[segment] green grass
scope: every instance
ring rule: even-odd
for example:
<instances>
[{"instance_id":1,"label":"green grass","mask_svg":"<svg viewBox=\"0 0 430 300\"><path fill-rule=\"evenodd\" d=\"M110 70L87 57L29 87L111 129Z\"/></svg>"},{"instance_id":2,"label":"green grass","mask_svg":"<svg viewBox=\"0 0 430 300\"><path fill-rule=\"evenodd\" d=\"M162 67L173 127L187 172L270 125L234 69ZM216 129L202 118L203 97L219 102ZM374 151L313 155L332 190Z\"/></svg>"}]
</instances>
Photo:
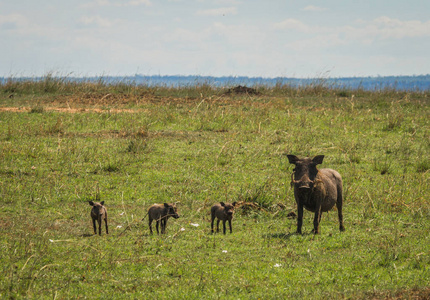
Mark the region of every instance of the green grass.
<instances>
[{"instance_id":1,"label":"green grass","mask_svg":"<svg viewBox=\"0 0 430 300\"><path fill-rule=\"evenodd\" d=\"M239 299L330 299L409 298L430 296L430 212L429 163L430 133L428 92L417 93L389 91L337 90L317 85L296 89L286 86L258 87L259 95L223 95L225 90L204 85L176 89L126 85L73 83L48 77L40 82L17 82L12 80L0 87L0 272L0 298L9 298L112 298L211 299L216 298ZM286 217L296 207L290 183L292 168L285 155L290 153L302 156L326 155L323 165L337 170L343 175L345 195L344 215L346 231L340 234L335 210L322 216L320 235L311 234L313 215L305 210L304 235L295 235L296 221ZM210 234L210 205L220 201L253 201L261 210L237 210L233 222L233 235ZM150 236L146 218L141 222L150 204L177 201L181 218L168 220L166 236ZM108 210L110 235L93 236L88 200L103 199ZM16 111L5 111L5 107L15 107Z\"/></svg>"}]
</instances>

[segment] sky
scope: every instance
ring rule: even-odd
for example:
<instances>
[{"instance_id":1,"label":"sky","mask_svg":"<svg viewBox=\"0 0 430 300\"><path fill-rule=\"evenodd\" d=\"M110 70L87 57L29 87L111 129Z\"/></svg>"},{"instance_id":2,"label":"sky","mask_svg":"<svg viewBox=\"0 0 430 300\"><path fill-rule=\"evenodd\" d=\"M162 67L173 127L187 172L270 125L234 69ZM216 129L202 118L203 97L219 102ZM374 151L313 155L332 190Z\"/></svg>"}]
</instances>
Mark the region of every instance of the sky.
<instances>
[{"instance_id":1,"label":"sky","mask_svg":"<svg viewBox=\"0 0 430 300\"><path fill-rule=\"evenodd\" d=\"M211 0L70 0L66 1L50 0L0 0L0 77L43 76L48 74L78 77L101 76L170 75L275 77L293 77L302 78L425 75L430 73L430 1L426 0L300 0Z\"/></svg>"}]
</instances>

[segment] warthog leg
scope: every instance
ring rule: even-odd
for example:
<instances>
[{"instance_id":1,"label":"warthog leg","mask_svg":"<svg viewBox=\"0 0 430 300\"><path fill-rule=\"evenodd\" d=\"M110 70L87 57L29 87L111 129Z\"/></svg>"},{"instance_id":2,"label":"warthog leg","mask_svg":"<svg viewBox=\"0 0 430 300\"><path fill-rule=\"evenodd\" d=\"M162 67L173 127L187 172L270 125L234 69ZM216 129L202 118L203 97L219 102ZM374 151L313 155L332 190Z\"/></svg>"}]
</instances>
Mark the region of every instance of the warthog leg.
<instances>
[{"instance_id":1,"label":"warthog leg","mask_svg":"<svg viewBox=\"0 0 430 300\"><path fill-rule=\"evenodd\" d=\"M107 216L105 218L105 222L106 234L108 234L108 229Z\"/></svg>"},{"instance_id":2,"label":"warthog leg","mask_svg":"<svg viewBox=\"0 0 430 300\"><path fill-rule=\"evenodd\" d=\"M298 203L298 208L297 225L297 229L296 233L301 234L302 234L303 215L303 204Z\"/></svg>"},{"instance_id":3,"label":"warthog leg","mask_svg":"<svg viewBox=\"0 0 430 300\"><path fill-rule=\"evenodd\" d=\"M93 226L94 232L94 234L97 234L95 219L92 219Z\"/></svg>"},{"instance_id":4,"label":"warthog leg","mask_svg":"<svg viewBox=\"0 0 430 300\"><path fill-rule=\"evenodd\" d=\"M321 210L321 206L319 205L316 210L314 215L314 219L313 224L314 222L314 228L312 232L315 234L318 234L319 232L319 224L321 220L321 214L322 214Z\"/></svg>"},{"instance_id":5,"label":"warthog leg","mask_svg":"<svg viewBox=\"0 0 430 300\"><path fill-rule=\"evenodd\" d=\"M336 206L338 211L339 227L340 232L341 231L345 231L345 229L343 223L342 205L342 201L337 200Z\"/></svg>"}]
</instances>

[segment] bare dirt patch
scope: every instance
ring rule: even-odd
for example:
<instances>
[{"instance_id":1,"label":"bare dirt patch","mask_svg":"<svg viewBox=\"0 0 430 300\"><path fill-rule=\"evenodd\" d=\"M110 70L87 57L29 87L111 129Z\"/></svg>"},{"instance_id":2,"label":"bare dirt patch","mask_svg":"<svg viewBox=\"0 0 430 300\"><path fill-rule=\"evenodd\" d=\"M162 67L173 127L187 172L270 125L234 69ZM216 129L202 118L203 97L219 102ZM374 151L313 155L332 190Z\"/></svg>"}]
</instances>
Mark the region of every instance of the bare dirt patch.
<instances>
[{"instance_id":1,"label":"bare dirt patch","mask_svg":"<svg viewBox=\"0 0 430 300\"><path fill-rule=\"evenodd\" d=\"M199 97L177 97L153 95L134 95L112 94L93 94L71 95L57 95L47 98L43 97L39 97L28 99L23 98L13 102L14 107L10 106L0 107L0 111L5 111L21 113L26 112L30 112L36 108L42 111L50 111L64 113L138 113L147 112L154 107L165 106L173 106L179 109L186 109L190 110L196 107L204 106L227 107L245 107L267 108L274 107L285 108L285 101L281 98L274 98L270 97L258 98L252 91L244 90L242 86L238 91L231 94L214 95L205 97L202 95Z\"/></svg>"},{"instance_id":2,"label":"bare dirt patch","mask_svg":"<svg viewBox=\"0 0 430 300\"><path fill-rule=\"evenodd\" d=\"M97 108L75 108L53 107L43 107L43 111L51 111L65 113L134 113L145 112L148 110L140 109L125 109L111 108L107 109ZM20 113L31 112L32 108L30 107L0 107L0 111L15 112Z\"/></svg>"},{"instance_id":3,"label":"bare dirt patch","mask_svg":"<svg viewBox=\"0 0 430 300\"><path fill-rule=\"evenodd\" d=\"M377 299L396 300L410 299L419 300L426 300L430 299L430 288L425 288L423 289L419 289L405 290L394 292L388 292L390 291L382 292L376 292L367 294L365 298L375 300Z\"/></svg>"}]
</instances>

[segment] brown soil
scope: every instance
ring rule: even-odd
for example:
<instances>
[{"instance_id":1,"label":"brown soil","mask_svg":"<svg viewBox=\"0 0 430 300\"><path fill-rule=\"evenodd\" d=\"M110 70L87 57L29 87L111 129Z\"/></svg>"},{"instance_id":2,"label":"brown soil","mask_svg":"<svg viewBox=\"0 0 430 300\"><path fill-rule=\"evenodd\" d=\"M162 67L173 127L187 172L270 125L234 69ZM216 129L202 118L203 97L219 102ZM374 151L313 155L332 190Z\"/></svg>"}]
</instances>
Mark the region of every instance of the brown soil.
<instances>
[{"instance_id":1,"label":"brown soil","mask_svg":"<svg viewBox=\"0 0 430 300\"><path fill-rule=\"evenodd\" d=\"M91 113L124 113L122 112L129 113L133 113L144 112L148 110L138 109L119 109L111 108L107 109L95 108L74 108L52 107L45 107L44 105L43 110L47 111L51 111L67 113L86 113L84 112ZM29 112L33 109L29 107L0 107L0 111L17 112Z\"/></svg>"}]
</instances>

